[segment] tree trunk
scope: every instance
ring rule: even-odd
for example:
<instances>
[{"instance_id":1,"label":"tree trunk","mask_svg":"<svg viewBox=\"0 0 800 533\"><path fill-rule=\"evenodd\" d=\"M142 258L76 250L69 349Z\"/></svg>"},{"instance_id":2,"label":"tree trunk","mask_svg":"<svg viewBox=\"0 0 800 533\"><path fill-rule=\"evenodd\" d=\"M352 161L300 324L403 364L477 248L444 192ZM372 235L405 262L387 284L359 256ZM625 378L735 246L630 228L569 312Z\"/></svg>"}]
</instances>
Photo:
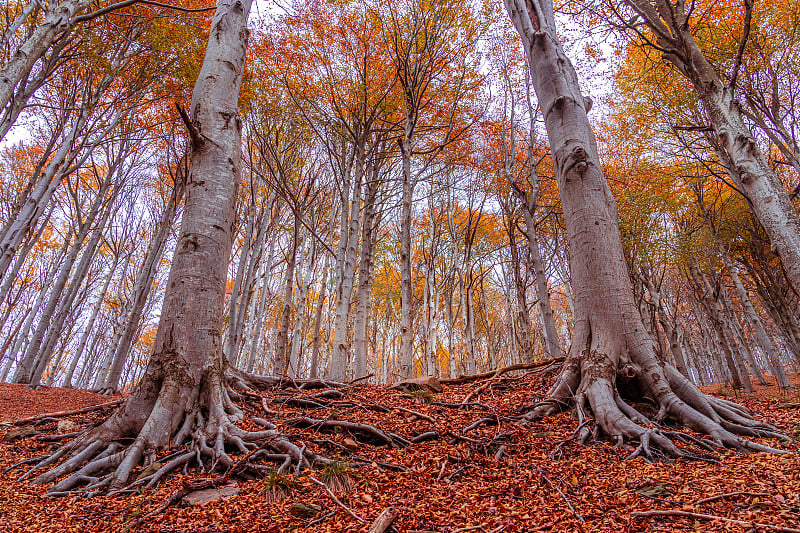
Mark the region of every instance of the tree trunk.
<instances>
[{"instance_id":1,"label":"tree trunk","mask_svg":"<svg viewBox=\"0 0 800 533\"><path fill-rule=\"evenodd\" d=\"M548 354L550 358L557 358L561 356L561 350L559 337L555 325L552 308L548 281L540 254L534 219L532 211L536 208L531 206L532 199L527 199L527 203L523 208L529 252L529 261L534 272L538 303L543 329L544 339ZM522 202L526 204L526 198Z\"/></svg>"},{"instance_id":2,"label":"tree trunk","mask_svg":"<svg viewBox=\"0 0 800 533\"><path fill-rule=\"evenodd\" d=\"M777 358L778 352L767 334L763 324L739 276L738 269L733 263L716 236L716 232L712 229L716 244L735 289L737 295L742 304L748 321L755 333L757 342L762 352L769 362L773 373L776 377L781 388L788 389L794 388L786 375L782 365Z\"/></svg>"},{"instance_id":3,"label":"tree trunk","mask_svg":"<svg viewBox=\"0 0 800 533\"><path fill-rule=\"evenodd\" d=\"M786 191L759 147L757 141L747 128L742 116L741 107L734 94L735 87L724 83L697 43L693 34L696 29L689 24L690 13L685 13L685 2L657 1L658 10L654 9L649 0L625 0L655 33L655 43L659 46L665 60L671 62L692 84L707 113L712 127L718 139L722 163L727 166L736 185L747 198L752 209L781 258L788 277L795 288L800 288L800 219Z\"/></svg>"},{"instance_id":4,"label":"tree trunk","mask_svg":"<svg viewBox=\"0 0 800 533\"><path fill-rule=\"evenodd\" d=\"M300 253L301 269L296 277L297 281L297 289L294 296L295 300L294 304L295 316L294 325L291 338L289 345L289 365L291 376L298 378L302 377L302 363L301 358L303 342L303 329L305 322L305 311L308 291L310 284L310 280L313 273L309 265L313 265L316 259L316 242L312 243L311 250L306 261L304 257L308 244L312 237L310 236L304 240ZM304 263L306 263L306 268L302 268Z\"/></svg>"},{"instance_id":5,"label":"tree trunk","mask_svg":"<svg viewBox=\"0 0 800 533\"><path fill-rule=\"evenodd\" d=\"M525 47L530 63L532 79L547 130L567 231L575 305L573 341L561 372L549 393L550 401L541 404L526 416L534 418L555 412L563 405L575 403L582 424L586 405L591 408L597 427L614 441L639 441L639 446L633 455L650 456L654 446L673 456L685 455L663 432L643 427L648 419L624 400L651 396L659 405L656 423L670 416L699 431L712 435L720 444L737 448L765 448L754 443L745 443L722 424L730 409L717 400L704 395L672 366L658 361L634 300L617 222L615 202L603 175L594 136L587 117L589 103L580 92L577 76L557 37L552 2L536 0L506 0L506 6ZM749 435L772 430L770 426L736 415L749 425L742 431ZM579 440L585 440L591 433L584 427L578 431Z\"/></svg>"},{"instance_id":6,"label":"tree trunk","mask_svg":"<svg viewBox=\"0 0 800 533\"><path fill-rule=\"evenodd\" d=\"M761 386L768 384L763 375L761 368L755 358L750 346L749 341L744 332L733 308L725 285L721 284L720 289L721 303L724 311L727 318L728 328L731 332L735 341L741 348L741 352L747 364L744 368L749 366Z\"/></svg>"},{"instance_id":7,"label":"tree trunk","mask_svg":"<svg viewBox=\"0 0 800 533\"><path fill-rule=\"evenodd\" d=\"M349 359L349 342L348 337L350 321L350 314L355 273L355 264L358 246L358 236L361 219L361 193L365 170L365 146L356 142L354 159L355 165L352 194L349 204L345 197L342 208L343 212L341 240L345 241L345 248L340 247L339 251L344 253L341 266L338 270L337 283L337 292L334 331L334 343L329 366L329 378L336 381L345 381L347 374L347 367ZM344 223L346 217L350 224Z\"/></svg>"},{"instance_id":8,"label":"tree trunk","mask_svg":"<svg viewBox=\"0 0 800 533\"><path fill-rule=\"evenodd\" d=\"M329 266L329 257L327 254L322 271L322 284L318 296L314 318L314 330L312 344L312 351L309 374L310 379L314 379L318 378L319 360L321 337L322 316L325 302L327 295L328 280L329 276L328 270Z\"/></svg>"},{"instance_id":9,"label":"tree trunk","mask_svg":"<svg viewBox=\"0 0 800 533\"><path fill-rule=\"evenodd\" d=\"M276 375L280 376L284 376L288 375L289 367L289 359L287 351L289 329L295 280L294 279L300 237L298 224L294 223L293 235L290 247L287 257L286 268L284 275L284 299L282 309L279 329L276 337L273 368Z\"/></svg>"},{"instance_id":10,"label":"tree trunk","mask_svg":"<svg viewBox=\"0 0 800 533\"><path fill-rule=\"evenodd\" d=\"M401 146L402 172L400 239L401 306L399 364L396 372L398 379L405 379L413 377L414 372L413 355L413 277L411 259L411 231L414 187L415 183L411 167L411 159L413 143L413 135L416 119L415 111L411 110L406 113L404 124L404 133Z\"/></svg>"},{"instance_id":11,"label":"tree trunk","mask_svg":"<svg viewBox=\"0 0 800 533\"><path fill-rule=\"evenodd\" d=\"M686 364L679 338L679 333L673 317L670 313L661 293L656 287L650 277L642 273L641 278L642 282L647 288L654 308L668 341L670 350L675 361L675 368L682 374L688 378L690 377Z\"/></svg>"},{"instance_id":12,"label":"tree trunk","mask_svg":"<svg viewBox=\"0 0 800 533\"><path fill-rule=\"evenodd\" d=\"M262 332L265 320L265 310L267 307L267 303L272 297L269 287L268 279L273 267L273 257L277 231L271 231L267 248L266 258L263 263L261 278L261 294L259 295L258 310L255 316L251 319L255 321L255 330L249 339L250 345L247 355L247 359L238 368L252 368L252 365L261 352L260 348L264 336ZM270 207L270 213L272 213L272 207Z\"/></svg>"},{"instance_id":13,"label":"tree trunk","mask_svg":"<svg viewBox=\"0 0 800 533\"><path fill-rule=\"evenodd\" d=\"M194 91L187 122L192 138L190 170L186 186L186 203L168 281L153 353L141 382L112 417L64 447L40 466L51 464L67 451L77 454L36 479L36 483L49 482L66 473L75 473L53 487L51 493L63 493L85 480L83 472L113 469L83 490L93 490L107 486L120 487L125 485L133 468L144 458L154 459L156 450L182 446L187 438L190 446L181 455L183 463L205 456L209 465L227 468L235 464L225 450L226 443L244 448L247 440L258 440L268 449L289 455L301 465L304 461L304 452L272 430L249 432L234 425L244 414L231 400L227 378L254 383L255 378L234 370L226 364L221 339L228 265L232 246L232 227L240 175L241 135L238 102L248 36L246 24L251 5L249 0L220 0L212 22L206 54ZM118 441L132 437L133 441L120 450ZM87 461L88 465L76 472Z\"/></svg>"},{"instance_id":14,"label":"tree trunk","mask_svg":"<svg viewBox=\"0 0 800 533\"><path fill-rule=\"evenodd\" d=\"M367 334L373 270L373 259L375 242L376 218L376 202L379 186L378 177L375 168L376 163L373 161L364 201L361 246L361 255L359 263L358 282L358 290L355 316L354 341L353 378L361 377L367 374Z\"/></svg>"},{"instance_id":15,"label":"tree trunk","mask_svg":"<svg viewBox=\"0 0 800 533\"><path fill-rule=\"evenodd\" d=\"M236 344L237 332L236 328L237 320L237 315L242 307L239 304L242 291L242 284L244 280L246 267L251 256L251 252L253 231L257 216L255 206L250 204L247 214L247 224L245 230L244 240L240 252L239 259L230 298L228 317L228 326L227 333L225 337L224 350L229 363L233 364L235 360L234 344Z\"/></svg>"}]
</instances>

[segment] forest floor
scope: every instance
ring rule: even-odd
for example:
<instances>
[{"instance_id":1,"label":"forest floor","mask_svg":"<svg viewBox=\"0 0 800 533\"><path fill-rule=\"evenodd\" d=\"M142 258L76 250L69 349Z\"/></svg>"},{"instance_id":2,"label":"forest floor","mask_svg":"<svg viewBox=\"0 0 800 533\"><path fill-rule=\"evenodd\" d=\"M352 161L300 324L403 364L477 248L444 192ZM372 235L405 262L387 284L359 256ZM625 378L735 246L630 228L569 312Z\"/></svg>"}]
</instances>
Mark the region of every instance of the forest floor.
<instances>
[{"instance_id":1,"label":"forest floor","mask_svg":"<svg viewBox=\"0 0 800 533\"><path fill-rule=\"evenodd\" d=\"M391 532L499 532L796 531L800 526L800 465L797 442L760 441L793 452L787 455L722 453L707 461L680 460L651 464L641 459L625 460L629 452L601 442L582 446L566 441L578 425L568 412L524 427L510 419L514 412L542 397L553 378L552 372L533 372L526 375L447 386L441 394L408 394L373 385L352 386L334 401L316 395L319 391L278 391L247 400L245 412L275 421L285 433L326 457L342 459L338 466L315 471L303 470L296 476L238 480L237 495L200 506L176 504L142 521L133 531L172 533L321 531L365 533L382 510L393 505L399 512ZM4 532L120 531L150 513L198 474L171 474L161 485L126 496L82 498L43 498L46 489L15 481L22 472L19 467L0 476L0 529ZM46 387L34 392L20 386L0 384L0 422L106 402L110 398L80 391ZM795 439L800 437L800 389L784 392L775 386L759 387L755 394L734 393L719 385L705 391L739 401ZM300 430L280 421L299 416L364 423L409 438L435 431L435 438L399 448L367 442L363 435L326 431L314 426ZM41 441L41 436L55 432L57 420L43 420L35 428L43 434L0 444L0 472L24 458L50 451L57 443ZM97 423L110 413L109 409L64 417L81 427ZM463 428L486 416L501 422L464 432ZM312 479L326 481L340 503ZM647 518L633 514L655 510L667 512ZM478 389L465 408L456 407ZM325 407L310 409L308 399ZM2 426L0 440L10 430ZM800 386L800 375L792 378Z\"/></svg>"}]
</instances>

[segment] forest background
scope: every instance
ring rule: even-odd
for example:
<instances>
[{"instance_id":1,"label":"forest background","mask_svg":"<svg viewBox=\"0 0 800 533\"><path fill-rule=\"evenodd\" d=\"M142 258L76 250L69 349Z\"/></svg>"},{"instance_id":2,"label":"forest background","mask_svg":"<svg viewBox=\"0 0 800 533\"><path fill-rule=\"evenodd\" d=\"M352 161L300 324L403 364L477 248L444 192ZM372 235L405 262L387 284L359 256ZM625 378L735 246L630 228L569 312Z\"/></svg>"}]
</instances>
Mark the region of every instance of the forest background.
<instances>
[{"instance_id":1,"label":"forest background","mask_svg":"<svg viewBox=\"0 0 800 533\"><path fill-rule=\"evenodd\" d=\"M565 223L541 113L532 91L522 43L499 2L411 2L387 6L366 2L317 2L281 5L253 21L241 94L243 181L238 194L222 331L224 355L235 368L263 374L383 383L420 375L451 377L564 355L572 343L574 306ZM4 13L2 99L2 197L0 379L114 392L140 380L152 350L184 192L191 132L184 115L204 52L212 6L195 4L172 10L156 3L124 3L105 8L74 1L58 4L74 15L66 23L34 3L9 3ZM797 373L800 353L797 295L775 243L759 223L696 93L643 26L608 2L565 3L556 10L570 29L563 33L582 79L595 80L585 104L598 138L602 169L614 195L631 289L657 355L699 385L729 381L751 391L751 377L764 385L770 375L787 388L786 368ZM747 127L792 202L800 189L796 134L796 6L788 2L712 2L692 3L691 32L718 73L729 81Z\"/></svg>"}]
</instances>

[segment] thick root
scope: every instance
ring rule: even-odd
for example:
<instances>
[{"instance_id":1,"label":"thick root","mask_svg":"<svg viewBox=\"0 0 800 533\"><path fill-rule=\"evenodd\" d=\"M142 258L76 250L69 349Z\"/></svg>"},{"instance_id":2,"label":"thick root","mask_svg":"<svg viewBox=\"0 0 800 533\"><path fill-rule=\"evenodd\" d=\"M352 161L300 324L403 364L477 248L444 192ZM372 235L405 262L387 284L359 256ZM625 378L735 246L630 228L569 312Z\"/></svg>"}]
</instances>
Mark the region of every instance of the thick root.
<instances>
[{"instance_id":1,"label":"thick root","mask_svg":"<svg viewBox=\"0 0 800 533\"><path fill-rule=\"evenodd\" d=\"M138 419L127 414L124 406L103 424L83 434L41 460L19 479L27 479L38 473L33 484L45 484L57 481L48 494L53 497L80 493L90 495L110 491L118 493L131 491L140 486L152 487L172 471L193 466L204 474L216 471L229 471L235 464L243 471L263 472L269 470L287 471L292 468L296 471L331 462L313 453L302 443L295 443L284 436L268 421L256 417L250 420L265 429L254 431L243 429L236 424L244 420L244 414L231 398L240 396L220 379L204 380L202 392L195 395L192 409L184 410L181 418L176 418L174 410L168 408L180 396L176 387L168 383L163 385L148 417ZM168 449L175 451L159 459L161 466L129 483L135 469L142 465L146 467L156 462L158 452ZM231 455L237 453L245 457L236 462ZM265 385L269 379L265 378L259 385ZM237 382L239 375L230 380ZM63 459L59 466L52 466ZM251 385L256 383L248 378Z\"/></svg>"},{"instance_id":2,"label":"thick root","mask_svg":"<svg viewBox=\"0 0 800 533\"><path fill-rule=\"evenodd\" d=\"M730 401L705 395L697 387L670 365L658 363L654 357L635 356L616 367L610 362L616 360L596 350L586 350L578 356L575 349L566 360L559 376L546 397L523 416L524 420L531 421L574 407L579 419L578 429L569 440L586 441L590 434L587 409L593 414L594 436L603 435L618 446L632 450L629 458L639 457L648 460L683 457L700 458L707 452L717 449L731 449L741 452L789 453L783 450L754 442L748 438L766 438L789 439L775 427L755 419L748 409ZM647 416L635 402L644 399L656 400L657 413ZM684 428L691 429L711 439L697 438L680 430ZM621 387L634 402L627 401L619 391L617 379L626 386ZM679 431L668 431L667 424L678 427ZM684 444L680 449L675 443Z\"/></svg>"}]
</instances>

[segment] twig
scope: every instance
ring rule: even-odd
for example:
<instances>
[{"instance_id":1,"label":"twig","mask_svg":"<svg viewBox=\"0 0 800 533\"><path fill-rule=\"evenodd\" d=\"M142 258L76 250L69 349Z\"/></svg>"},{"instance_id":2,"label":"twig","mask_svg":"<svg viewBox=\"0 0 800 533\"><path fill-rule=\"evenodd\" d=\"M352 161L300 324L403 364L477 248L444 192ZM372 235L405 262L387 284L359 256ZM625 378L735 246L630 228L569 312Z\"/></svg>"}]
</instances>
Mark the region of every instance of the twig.
<instances>
[{"instance_id":1,"label":"twig","mask_svg":"<svg viewBox=\"0 0 800 533\"><path fill-rule=\"evenodd\" d=\"M338 505L342 508L352 517L356 519L360 522L365 522L362 518L357 515L349 508L339 500L326 484L318 480L311 476L308 476L308 479L324 488L328 494L335 502Z\"/></svg>"},{"instance_id":2,"label":"twig","mask_svg":"<svg viewBox=\"0 0 800 533\"><path fill-rule=\"evenodd\" d=\"M125 398L120 398L106 403L89 406L78 409L42 414L33 416L18 420L2 423L5 425L11 426L16 425L23 425L29 423L38 421L47 418L55 418L87 413L103 409L107 407L112 407L122 403Z\"/></svg>"},{"instance_id":3,"label":"twig","mask_svg":"<svg viewBox=\"0 0 800 533\"><path fill-rule=\"evenodd\" d=\"M700 505L706 503L710 503L718 500L728 498L726 497L741 496L768 497L771 495L766 493L744 492L732 492L730 493L720 494L715 496L699 500L693 503L696 505Z\"/></svg>"},{"instance_id":4,"label":"twig","mask_svg":"<svg viewBox=\"0 0 800 533\"><path fill-rule=\"evenodd\" d=\"M631 512L631 516L645 518L667 516L674 516L714 521L720 521L745 527L765 528L784 533L800 533L800 529L786 527L769 524L738 520L717 516L699 513L675 510L652 510L650 511Z\"/></svg>"},{"instance_id":5,"label":"twig","mask_svg":"<svg viewBox=\"0 0 800 533\"><path fill-rule=\"evenodd\" d=\"M348 385L351 385L360 381L366 380L375 375L374 373L370 373L370 374L363 376L359 377L348 382L347 381Z\"/></svg>"},{"instance_id":6,"label":"twig","mask_svg":"<svg viewBox=\"0 0 800 533\"><path fill-rule=\"evenodd\" d=\"M432 423L435 423L435 420L429 416L414 410L401 407L392 407L393 410L397 410L408 413Z\"/></svg>"},{"instance_id":7,"label":"twig","mask_svg":"<svg viewBox=\"0 0 800 533\"><path fill-rule=\"evenodd\" d=\"M321 522L329 518L335 514L335 511L330 511L332 512L327 513L322 516L311 521L306 524L307 527L309 527L316 524Z\"/></svg>"},{"instance_id":8,"label":"twig","mask_svg":"<svg viewBox=\"0 0 800 533\"><path fill-rule=\"evenodd\" d=\"M485 523L480 525L474 526L470 526L454 530L453 533L461 533L471 531L479 530L485 533L498 533L506 528L505 524L491 530L486 530L485 527L489 524Z\"/></svg>"},{"instance_id":9,"label":"twig","mask_svg":"<svg viewBox=\"0 0 800 533\"><path fill-rule=\"evenodd\" d=\"M452 532L454 533L462 533L479 529L483 530L483 527L488 524L480 524L482 525L470 526L466 527L457 529Z\"/></svg>"},{"instance_id":10,"label":"twig","mask_svg":"<svg viewBox=\"0 0 800 533\"><path fill-rule=\"evenodd\" d=\"M577 512L571 504L568 498L560 488L553 483L542 469L538 466L534 465L544 480L561 495L565 502L568 507L575 517L579 520L581 524L586 524L585 520L582 515ZM582 527L580 526L581 531L584 531Z\"/></svg>"},{"instance_id":11,"label":"twig","mask_svg":"<svg viewBox=\"0 0 800 533\"><path fill-rule=\"evenodd\" d=\"M440 481L445 471L448 462L448 458L445 458L438 474L436 480L438 483Z\"/></svg>"}]
</instances>

